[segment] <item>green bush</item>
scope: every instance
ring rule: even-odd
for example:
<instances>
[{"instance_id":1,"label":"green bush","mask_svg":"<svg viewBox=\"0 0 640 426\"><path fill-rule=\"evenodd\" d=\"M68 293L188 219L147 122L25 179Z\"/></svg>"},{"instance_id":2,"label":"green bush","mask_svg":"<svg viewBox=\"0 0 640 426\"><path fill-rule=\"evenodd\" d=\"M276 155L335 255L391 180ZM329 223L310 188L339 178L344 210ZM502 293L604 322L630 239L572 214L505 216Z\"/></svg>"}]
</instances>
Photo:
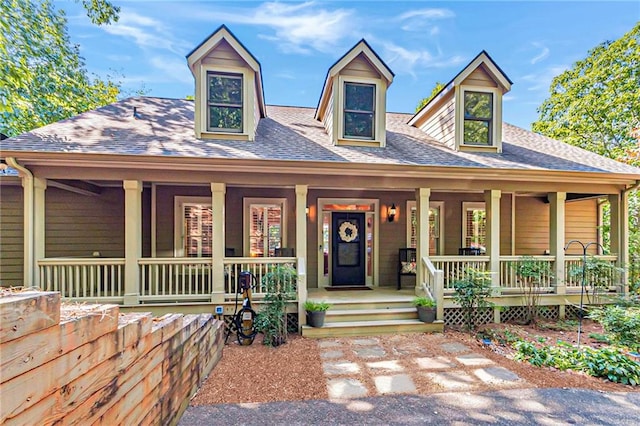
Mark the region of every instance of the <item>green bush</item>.
<instances>
[{"instance_id":1,"label":"green bush","mask_svg":"<svg viewBox=\"0 0 640 426\"><path fill-rule=\"evenodd\" d=\"M297 273L295 269L287 265L279 265L272 268L262 279L263 284L266 288L265 303L263 309L258 313L255 324L257 330L264 334L264 344L270 346L277 346L286 342L288 329L286 311L286 306L288 302L295 299L296 293L295 293L297 278Z\"/></svg>"},{"instance_id":2,"label":"green bush","mask_svg":"<svg viewBox=\"0 0 640 426\"><path fill-rule=\"evenodd\" d=\"M591 310L589 317L600 323L609 335L612 342L619 345L628 347L635 350L640 349L640 308L636 307L607 306L603 308Z\"/></svg>"},{"instance_id":3,"label":"green bush","mask_svg":"<svg viewBox=\"0 0 640 426\"><path fill-rule=\"evenodd\" d=\"M469 331L475 328L475 315L478 309L487 308L494 305L486 299L491 295L491 282L490 273L471 268L467 268L464 272L463 277L458 279L453 283L455 291L453 298L461 307L465 314L466 324Z\"/></svg>"}]
</instances>

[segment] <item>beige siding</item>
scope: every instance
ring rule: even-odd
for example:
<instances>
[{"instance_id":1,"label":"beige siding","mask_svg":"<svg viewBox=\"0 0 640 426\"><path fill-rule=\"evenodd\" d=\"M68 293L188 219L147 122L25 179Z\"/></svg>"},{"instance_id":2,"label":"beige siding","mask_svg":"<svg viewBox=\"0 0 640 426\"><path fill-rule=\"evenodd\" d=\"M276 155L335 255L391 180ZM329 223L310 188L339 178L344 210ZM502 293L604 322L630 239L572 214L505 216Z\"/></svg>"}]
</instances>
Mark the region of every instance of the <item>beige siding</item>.
<instances>
[{"instance_id":1,"label":"beige siding","mask_svg":"<svg viewBox=\"0 0 640 426\"><path fill-rule=\"evenodd\" d=\"M481 65L473 71L462 83L464 85L469 85L487 87L498 87L497 83L493 79L485 69L484 65Z\"/></svg>"},{"instance_id":2,"label":"beige siding","mask_svg":"<svg viewBox=\"0 0 640 426\"><path fill-rule=\"evenodd\" d=\"M342 69L340 72L341 75L346 75L358 77L372 78L377 79L381 78L381 75L377 72L375 68L362 53L361 53Z\"/></svg>"},{"instance_id":3,"label":"beige siding","mask_svg":"<svg viewBox=\"0 0 640 426\"><path fill-rule=\"evenodd\" d=\"M585 244L592 242L598 241L597 216L597 202L594 198L590 200L566 202L566 217L565 242L576 239L581 241ZM582 254L582 248L575 244L567 250L567 254ZM590 254L597 254L597 249L593 245L589 251Z\"/></svg>"},{"instance_id":4,"label":"beige siding","mask_svg":"<svg viewBox=\"0 0 640 426\"><path fill-rule=\"evenodd\" d=\"M255 96L255 101L253 102L254 128L254 133L257 128L259 124L261 116L260 113L260 103L258 99L258 95L259 89L257 86L257 82L253 84Z\"/></svg>"},{"instance_id":5,"label":"beige siding","mask_svg":"<svg viewBox=\"0 0 640 426\"><path fill-rule=\"evenodd\" d=\"M23 228L24 219L23 210L23 188L19 185L13 186L3 185L0 188L0 224L1 228L0 239L0 286L6 287L23 285L23 255L24 251Z\"/></svg>"},{"instance_id":6,"label":"beige siding","mask_svg":"<svg viewBox=\"0 0 640 426\"><path fill-rule=\"evenodd\" d=\"M323 124L331 141L333 138L334 112L333 114L334 108L333 109L334 100L333 91L332 89L328 102L326 110L324 114L323 120Z\"/></svg>"},{"instance_id":7,"label":"beige siding","mask_svg":"<svg viewBox=\"0 0 640 426\"><path fill-rule=\"evenodd\" d=\"M230 45L223 39L209 54L202 59L202 63L208 65L213 65L235 67L247 67L246 63Z\"/></svg>"},{"instance_id":8,"label":"beige siding","mask_svg":"<svg viewBox=\"0 0 640 426\"><path fill-rule=\"evenodd\" d=\"M455 148L455 105L454 92L452 91L435 105L433 111L429 116L419 127L423 131L430 136L440 141L451 148Z\"/></svg>"},{"instance_id":9,"label":"beige siding","mask_svg":"<svg viewBox=\"0 0 640 426\"><path fill-rule=\"evenodd\" d=\"M102 257L124 257L124 190L120 188L104 188L99 196L85 196L50 187L46 190L45 251L45 257L91 257L94 252L100 252Z\"/></svg>"}]
</instances>

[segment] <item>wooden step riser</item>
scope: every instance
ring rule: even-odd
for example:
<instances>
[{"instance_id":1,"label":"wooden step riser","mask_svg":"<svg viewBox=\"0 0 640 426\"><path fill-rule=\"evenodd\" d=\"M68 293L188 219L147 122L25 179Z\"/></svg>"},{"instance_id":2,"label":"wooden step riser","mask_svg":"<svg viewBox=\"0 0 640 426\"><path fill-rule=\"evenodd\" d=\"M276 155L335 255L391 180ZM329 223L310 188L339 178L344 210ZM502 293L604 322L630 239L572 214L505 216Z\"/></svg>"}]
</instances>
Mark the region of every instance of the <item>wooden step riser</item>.
<instances>
[{"instance_id":1,"label":"wooden step riser","mask_svg":"<svg viewBox=\"0 0 640 426\"><path fill-rule=\"evenodd\" d=\"M358 313L358 310L353 310L348 313L332 314L331 311L327 311L326 316L326 322L341 322L364 321L396 320L413 319L417 319L418 317L417 311L409 312L387 312L384 310L379 310L379 312L373 313L368 312L366 313Z\"/></svg>"},{"instance_id":2,"label":"wooden step riser","mask_svg":"<svg viewBox=\"0 0 640 426\"><path fill-rule=\"evenodd\" d=\"M411 300L405 301L369 301L355 302L357 301L350 302L334 301L336 302L329 301L332 310L339 310L380 309L380 310L402 308L409 308L413 307Z\"/></svg>"},{"instance_id":3,"label":"wooden step riser","mask_svg":"<svg viewBox=\"0 0 640 426\"><path fill-rule=\"evenodd\" d=\"M321 328L303 327L302 333L303 337L314 338L348 337L355 336L369 336L387 334L410 333L441 333L444 329L444 323L436 323L426 324L395 325L372 325L364 327L360 326L335 328L330 326L326 326Z\"/></svg>"}]
</instances>

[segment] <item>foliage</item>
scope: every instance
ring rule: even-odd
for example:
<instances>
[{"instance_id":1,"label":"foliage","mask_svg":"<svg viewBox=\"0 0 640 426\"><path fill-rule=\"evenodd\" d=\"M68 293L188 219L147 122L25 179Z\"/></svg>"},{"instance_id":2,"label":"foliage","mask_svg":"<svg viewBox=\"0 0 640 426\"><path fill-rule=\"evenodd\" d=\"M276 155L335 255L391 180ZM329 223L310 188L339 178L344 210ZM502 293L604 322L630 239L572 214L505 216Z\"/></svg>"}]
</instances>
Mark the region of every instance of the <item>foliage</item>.
<instances>
[{"instance_id":1,"label":"foliage","mask_svg":"<svg viewBox=\"0 0 640 426\"><path fill-rule=\"evenodd\" d=\"M429 96L424 98L420 101L416 107L415 112L419 111L432 99L444 88L444 84L440 82L436 82L436 83L431 92Z\"/></svg>"},{"instance_id":2,"label":"foliage","mask_svg":"<svg viewBox=\"0 0 640 426\"><path fill-rule=\"evenodd\" d=\"M412 302L414 306L419 307L429 307L433 308L437 306L436 301L428 297L415 297Z\"/></svg>"},{"instance_id":3,"label":"foliage","mask_svg":"<svg viewBox=\"0 0 640 426\"><path fill-rule=\"evenodd\" d=\"M514 346L517 351L515 360L526 361L536 366L546 366L564 370L570 369L584 372L592 376L605 378L613 382L636 386L640 384L640 364L627 357L619 348L605 348L595 349L588 347L577 348L566 344L561 344L557 346L546 346L538 347L533 343L521 340L516 342Z\"/></svg>"},{"instance_id":4,"label":"foliage","mask_svg":"<svg viewBox=\"0 0 640 426\"><path fill-rule=\"evenodd\" d=\"M537 326L541 329L560 331L576 331L578 326L578 321L569 319L562 319L552 322L542 323Z\"/></svg>"},{"instance_id":5,"label":"foliage","mask_svg":"<svg viewBox=\"0 0 640 426\"><path fill-rule=\"evenodd\" d=\"M628 295L621 295L613 299L612 301L616 306L629 307L640 307L640 294L632 294Z\"/></svg>"},{"instance_id":6,"label":"foliage","mask_svg":"<svg viewBox=\"0 0 640 426\"><path fill-rule=\"evenodd\" d=\"M612 342L619 345L628 347L634 350L640 350L640 308L634 307L607 306L603 308L591 310L589 317L594 320L600 323L609 335Z\"/></svg>"},{"instance_id":7,"label":"foliage","mask_svg":"<svg viewBox=\"0 0 640 426\"><path fill-rule=\"evenodd\" d=\"M287 303L295 298L295 286L297 279L297 272L293 267L286 265L277 265L271 269L268 273L263 276L262 283L266 289L265 301L265 305L256 318L256 329L264 334L264 344L270 346L277 346L286 342L287 336L287 324L286 307Z\"/></svg>"},{"instance_id":8,"label":"foliage","mask_svg":"<svg viewBox=\"0 0 640 426\"><path fill-rule=\"evenodd\" d=\"M491 295L491 284L490 273L471 268L466 268L463 277L454 282L454 299L461 307L465 313L466 324L469 331L475 329L475 319L478 309L491 307L493 304L486 299Z\"/></svg>"},{"instance_id":9,"label":"foliage","mask_svg":"<svg viewBox=\"0 0 640 426\"><path fill-rule=\"evenodd\" d=\"M311 312L323 312L328 310L331 306L329 303L322 301L316 301L308 300L304 303L304 307L306 311Z\"/></svg>"},{"instance_id":10,"label":"foliage","mask_svg":"<svg viewBox=\"0 0 640 426\"><path fill-rule=\"evenodd\" d=\"M516 275L518 278L518 283L523 292L523 297L525 301L527 323L533 324L537 323L539 301L540 297L540 291L542 280L546 277L552 277L552 274L550 262L537 260L530 256L522 256L516 264Z\"/></svg>"},{"instance_id":11,"label":"foliage","mask_svg":"<svg viewBox=\"0 0 640 426\"><path fill-rule=\"evenodd\" d=\"M63 11L56 11L49 1L37 2L30 0L0 0L0 132L13 136L115 101L119 91L119 85L113 82L89 77L77 45L72 44L67 33L67 21ZM108 23L117 20L118 9L105 0L82 0L87 12L94 23Z\"/></svg>"},{"instance_id":12,"label":"foliage","mask_svg":"<svg viewBox=\"0 0 640 426\"><path fill-rule=\"evenodd\" d=\"M587 299L592 303L600 302L602 294L606 293L610 284L615 281L614 278L622 272L622 269L617 267L609 261L604 260L591 256L587 256L586 259L581 265L570 268L569 273L570 276L582 280L584 275L584 282Z\"/></svg>"}]
</instances>

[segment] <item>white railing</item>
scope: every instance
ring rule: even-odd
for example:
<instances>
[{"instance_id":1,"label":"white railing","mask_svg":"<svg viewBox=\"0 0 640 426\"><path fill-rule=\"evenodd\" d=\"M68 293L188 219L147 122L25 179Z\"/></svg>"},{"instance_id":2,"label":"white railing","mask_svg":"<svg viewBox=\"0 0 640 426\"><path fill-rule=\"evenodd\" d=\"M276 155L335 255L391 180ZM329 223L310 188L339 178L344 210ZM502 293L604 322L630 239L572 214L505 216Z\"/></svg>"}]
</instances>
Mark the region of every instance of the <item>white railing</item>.
<instances>
[{"instance_id":1,"label":"white railing","mask_svg":"<svg viewBox=\"0 0 640 426\"><path fill-rule=\"evenodd\" d=\"M599 287L614 291L621 281L621 272L616 268L617 256L613 255L597 255L595 256L590 256L602 261L609 263L612 267L603 269L603 274L598 277L588 271L585 278L585 284L589 289L594 282L599 281ZM565 256L565 284L567 288L580 288L582 284L582 274L583 256L572 256Z\"/></svg>"},{"instance_id":2,"label":"white railing","mask_svg":"<svg viewBox=\"0 0 640 426\"><path fill-rule=\"evenodd\" d=\"M420 264L422 269L424 280L422 287L427 296L436 301L436 320L444 320L444 274L442 270L438 270L428 257L423 257Z\"/></svg>"},{"instance_id":3,"label":"white railing","mask_svg":"<svg viewBox=\"0 0 640 426\"><path fill-rule=\"evenodd\" d=\"M519 282L518 269L523 261L532 261L540 264L542 271L547 270L549 274L543 274L540 280L536 285L541 291L548 291L552 289L553 285L553 264L555 261L555 256L546 256L500 256L500 287L508 289L522 289L522 283ZM548 268L543 268L544 264L548 264Z\"/></svg>"},{"instance_id":4,"label":"white railing","mask_svg":"<svg viewBox=\"0 0 640 426\"><path fill-rule=\"evenodd\" d=\"M122 303L124 298L124 258L49 258L38 261L40 284L41 288L46 291L59 291L62 298L76 300L99 300L105 302L111 302Z\"/></svg>"},{"instance_id":5,"label":"white railing","mask_svg":"<svg viewBox=\"0 0 640 426\"><path fill-rule=\"evenodd\" d=\"M489 256L430 256L430 259L436 269L443 271L443 287L445 292L454 292L454 282L464 278L468 269L474 269L480 271L484 271L488 270Z\"/></svg>"},{"instance_id":6,"label":"white railing","mask_svg":"<svg viewBox=\"0 0 640 426\"><path fill-rule=\"evenodd\" d=\"M264 258L252 257L245 258L241 257L224 258L225 278L224 289L227 298L234 297L237 286L238 277L242 271L247 271L254 275L256 279L256 286L253 295L260 297L266 293L266 286L263 279L265 275L279 265L289 265L296 268L298 259L294 257L268 257Z\"/></svg>"},{"instance_id":7,"label":"white railing","mask_svg":"<svg viewBox=\"0 0 640 426\"><path fill-rule=\"evenodd\" d=\"M151 301L174 300L178 301L195 300L209 300L213 291L212 262L211 258L143 258L138 260L140 271L140 301Z\"/></svg>"}]
</instances>

